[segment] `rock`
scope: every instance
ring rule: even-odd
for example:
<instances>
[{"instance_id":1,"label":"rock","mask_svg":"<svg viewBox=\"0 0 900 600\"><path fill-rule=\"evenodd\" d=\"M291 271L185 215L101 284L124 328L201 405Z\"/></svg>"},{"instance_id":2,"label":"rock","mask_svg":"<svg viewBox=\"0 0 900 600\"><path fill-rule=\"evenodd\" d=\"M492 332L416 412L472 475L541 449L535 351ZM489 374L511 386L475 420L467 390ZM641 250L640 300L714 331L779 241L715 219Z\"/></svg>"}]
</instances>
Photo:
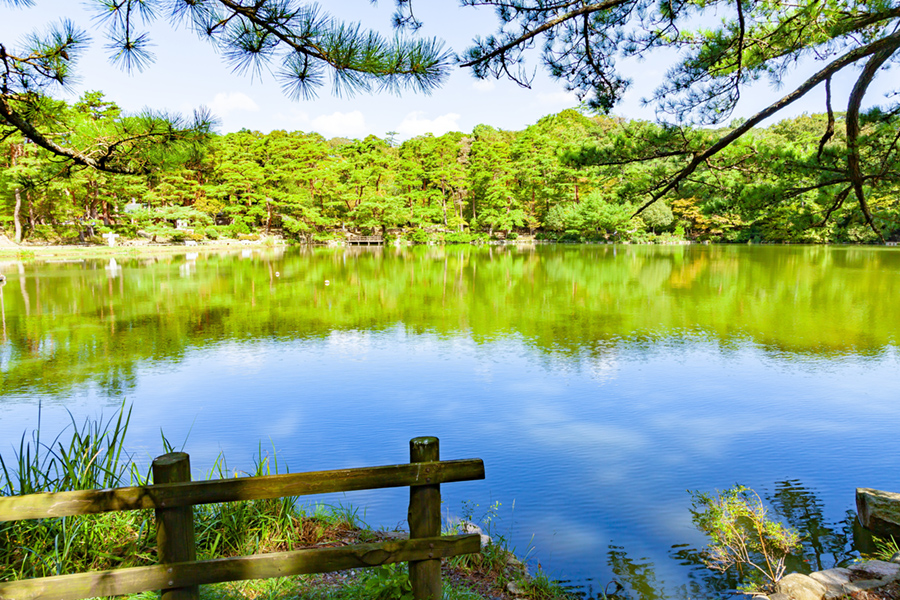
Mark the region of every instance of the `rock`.
<instances>
[{"instance_id":1,"label":"rock","mask_svg":"<svg viewBox=\"0 0 900 600\"><path fill-rule=\"evenodd\" d=\"M862 526L876 534L883 536L900 536L900 494L867 488L856 488L856 502L859 522Z\"/></svg>"},{"instance_id":2,"label":"rock","mask_svg":"<svg viewBox=\"0 0 900 600\"><path fill-rule=\"evenodd\" d=\"M461 534L467 534L476 533L480 534L484 531L477 525L468 521L459 521L459 530Z\"/></svg>"},{"instance_id":3,"label":"rock","mask_svg":"<svg viewBox=\"0 0 900 600\"><path fill-rule=\"evenodd\" d=\"M526 595L527 592L519 581L512 581L507 584L506 589L511 594L518 596Z\"/></svg>"},{"instance_id":4,"label":"rock","mask_svg":"<svg viewBox=\"0 0 900 600\"><path fill-rule=\"evenodd\" d=\"M467 521L460 521L458 525L459 534L480 534L481 538L480 542L482 548L484 548L492 543L492 538L483 532L482 528L475 524Z\"/></svg>"},{"instance_id":5,"label":"rock","mask_svg":"<svg viewBox=\"0 0 900 600\"><path fill-rule=\"evenodd\" d=\"M845 595L843 585L850 583L850 578L851 570L844 568L835 568L827 570L811 573L810 577L815 580L824 585L826 589L824 600L833 600L841 597Z\"/></svg>"},{"instance_id":6,"label":"rock","mask_svg":"<svg viewBox=\"0 0 900 600\"><path fill-rule=\"evenodd\" d=\"M781 579L776 585L776 592L784 594L792 600L822 600L826 592L826 587L814 579L806 575L798 573L792 573Z\"/></svg>"},{"instance_id":7,"label":"rock","mask_svg":"<svg viewBox=\"0 0 900 600\"><path fill-rule=\"evenodd\" d=\"M835 568L812 573L809 576L827 587L831 585L841 586L842 585L850 582L850 577L851 573L850 569L844 568Z\"/></svg>"},{"instance_id":8,"label":"rock","mask_svg":"<svg viewBox=\"0 0 900 600\"><path fill-rule=\"evenodd\" d=\"M900 552L896 552L890 559L890 562L900 564Z\"/></svg>"},{"instance_id":9,"label":"rock","mask_svg":"<svg viewBox=\"0 0 900 600\"><path fill-rule=\"evenodd\" d=\"M777 592L767 596L768 600L791 600L791 598L785 594L778 592Z\"/></svg>"},{"instance_id":10,"label":"rock","mask_svg":"<svg viewBox=\"0 0 900 600\"><path fill-rule=\"evenodd\" d=\"M875 560L850 565L849 569L850 571L861 574L884 581L891 581L900 576L900 564L890 562Z\"/></svg>"},{"instance_id":11,"label":"rock","mask_svg":"<svg viewBox=\"0 0 900 600\"><path fill-rule=\"evenodd\" d=\"M885 585L885 581L878 579L869 579L867 580L858 580L844 585L843 587L845 594L849 595L859 591L876 588Z\"/></svg>"}]
</instances>

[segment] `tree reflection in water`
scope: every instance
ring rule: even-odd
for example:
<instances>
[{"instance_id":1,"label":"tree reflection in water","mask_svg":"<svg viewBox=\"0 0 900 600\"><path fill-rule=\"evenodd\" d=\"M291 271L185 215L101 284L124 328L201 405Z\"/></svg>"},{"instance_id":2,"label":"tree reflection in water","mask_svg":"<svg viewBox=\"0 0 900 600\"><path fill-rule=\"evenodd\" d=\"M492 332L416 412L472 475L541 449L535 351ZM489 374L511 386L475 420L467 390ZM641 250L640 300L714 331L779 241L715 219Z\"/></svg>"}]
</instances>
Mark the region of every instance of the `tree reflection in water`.
<instances>
[{"instance_id":1,"label":"tree reflection in water","mask_svg":"<svg viewBox=\"0 0 900 600\"><path fill-rule=\"evenodd\" d=\"M737 589L743 582L740 574L733 571L722 572L706 568L704 561L705 550L682 544L673 545L669 556L687 571L685 577L688 582L673 589L667 589L664 581L658 577L652 559L629 556L625 547L610 544L608 548L607 561L613 579L607 582L592 580L583 583L572 590L585 599L652 600L714 598L738 597ZM802 552L787 559L787 572L809 573L847 564L859 555L854 546L855 511L848 510L840 521L829 522L825 515L824 504L814 489L804 486L801 481L795 479L776 482L772 492L764 491L760 494L770 508L770 517L779 519L798 531L802 542Z\"/></svg>"}]
</instances>

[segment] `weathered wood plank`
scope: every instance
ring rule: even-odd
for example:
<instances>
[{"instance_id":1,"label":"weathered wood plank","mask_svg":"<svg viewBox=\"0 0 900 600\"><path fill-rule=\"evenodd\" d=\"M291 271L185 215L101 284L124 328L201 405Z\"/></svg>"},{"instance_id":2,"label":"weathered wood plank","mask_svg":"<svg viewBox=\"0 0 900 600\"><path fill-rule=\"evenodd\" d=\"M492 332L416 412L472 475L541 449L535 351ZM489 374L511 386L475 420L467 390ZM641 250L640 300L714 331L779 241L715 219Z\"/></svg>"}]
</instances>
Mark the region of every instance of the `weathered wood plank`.
<instances>
[{"instance_id":1,"label":"weathered wood plank","mask_svg":"<svg viewBox=\"0 0 900 600\"><path fill-rule=\"evenodd\" d=\"M440 514L441 506L440 485L435 484L423 486L411 487L408 511L408 519L410 539L435 537L440 535ZM442 596L440 559L409 561L409 574L414 600L440 600ZM410 463L439 462L439 439L435 437L420 437L410 440Z\"/></svg>"},{"instance_id":2,"label":"weathered wood plank","mask_svg":"<svg viewBox=\"0 0 900 600\"><path fill-rule=\"evenodd\" d=\"M191 562L196 561L193 515L193 505L156 509L155 516L157 527L157 542L158 560L160 564ZM153 479L156 483L174 483L191 481L189 454L181 452L172 452L156 458L152 463ZM199 586L195 585L190 587L165 589L161 590L161 600L199 600Z\"/></svg>"},{"instance_id":3,"label":"weathered wood plank","mask_svg":"<svg viewBox=\"0 0 900 600\"><path fill-rule=\"evenodd\" d=\"M0 600L75 600L83 598L129 594L149 590L186 587L230 581L267 578L333 571L430 558L440 558L480 552L480 535L474 534L409 540L400 540L335 548L308 549L289 552L185 563L177 563L0 583Z\"/></svg>"},{"instance_id":4,"label":"weathered wood plank","mask_svg":"<svg viewBox=\"0 0 900 600\"><path fill-rule=\"evenodd\" d=\"M0 497L0 521L6 521L67 516L124 510L151 509L234 501L263 499L395 487L415 486L481 479L485 478L483 461L479 459L458 460L289 474L122 488L110 490L94 490L7 497Z\"/></svg>"},{"instance_id":5,"label":"weathered wood plank","mask_svg":"<svg viewBox=\"0 0 900 600\"><path fill-rule=\"evenodd\" d=\"M900 494L867 488L856 488L856 501L859 521L861 525L873 533L882 537L893 536L900 540Z\"/></svg>"}]
</instances>

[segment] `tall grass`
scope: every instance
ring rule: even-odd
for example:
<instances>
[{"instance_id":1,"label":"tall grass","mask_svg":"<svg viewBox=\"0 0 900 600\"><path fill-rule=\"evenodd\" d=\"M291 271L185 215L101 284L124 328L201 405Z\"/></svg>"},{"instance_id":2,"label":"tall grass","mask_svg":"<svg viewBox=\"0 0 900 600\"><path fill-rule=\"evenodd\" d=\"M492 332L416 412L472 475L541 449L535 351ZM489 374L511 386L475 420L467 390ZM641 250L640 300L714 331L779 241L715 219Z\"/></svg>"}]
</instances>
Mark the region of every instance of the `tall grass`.
<instances>
[{"instance_id":1,"label":"tall grass","mask_svg":"<svg viewBox=\"0 0 900 600\"><path fill-rule=\"evenodd\" d=\"M151 509L69 517L0 523L0 580L20 579L151 564L156 563L155 524ZM0 495L18 495L150 484L150 473L141 473L132 455L125 451L125 439L132 411L123 404L112 418L87 419L80 426L70 412L71 424L49 443L42 440L39 411L38 427L30 436L23 434L9 463L0 456ZM195 506L195 533L198 555L201 559L287 550L343 538L358 530L361 523L354 510L314 506L311 516L297 505L295 497ZM249 475L266 475L279 473L277 456L262 456L261 448ZM205 478L224 478L239 475L230 469L220 454ZM163 437L163 448L171 449Z\"/></svg>"},{"instance_id":2,"label":"tall grass","mask_svg":"<svg viewBox=\"0 0 900 600\"><path fill-rule=\"evenodd\" d=\"M129 512L0 523L0 579L37 577L136 564L152 560L154 553L150 511ZM24 432L11 462L0 457L0 495L15 495L103 488L146 483L146 477L139 474L134 463L124 450L124 440L132 412L123 405L111 419L86 420L80 426L70 412L71 424L49 443L41 439L40 408L37 428L29 438ZM62 437L70 429L71 438Z\"/></svg>"}]
</instances>

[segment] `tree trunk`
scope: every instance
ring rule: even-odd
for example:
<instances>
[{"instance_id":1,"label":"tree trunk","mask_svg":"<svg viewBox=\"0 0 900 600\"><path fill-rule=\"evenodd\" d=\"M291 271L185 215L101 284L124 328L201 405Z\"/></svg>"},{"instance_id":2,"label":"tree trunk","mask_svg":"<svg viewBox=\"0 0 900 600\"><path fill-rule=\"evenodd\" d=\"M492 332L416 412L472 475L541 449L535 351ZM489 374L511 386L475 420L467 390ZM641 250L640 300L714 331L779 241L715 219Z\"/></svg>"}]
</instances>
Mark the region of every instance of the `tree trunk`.
<instances>
[{"instance_id":1,"label":"tree trunk","mask_svg":"<svg viewBox=\"0 0 900 600\"><path fill-rule=\"evenodd\" d=\"M22 201L21 200L21 192L19 188L15 188L15 203L14 212L15 238L15 242L19 245L22 241L22 227L20 215Z\"/></svg>"},{"instance_id":2,"label":"tree trunk","mask_svg":"<svg viewBox=\"0 0 900 600\"><path fill-rule=\"evenodd\" d=\"M36 218L34 212L34 204L29 190L25 190L25 198L27 203L28 209L28 215L30 231L34 232L36 225Z\"/></svg>"},{"instance_id":3,"label":"tree trunk","mask_svg":"<svg viewBox=\"0 0 900 600\"><path fill-rule=\"evenodd\" d=\"M441 187L441 202L443 218L443 223L444 227L447 227L448 221L447 222L446 199L446 193L444 183L442 180Z\"/></svg>"},{"instance_id":4,"label":"tree trunk","mask_svg":"<svg viewBox=\"0 0 900 600\"><path fill-rule=\"evenodd\" d=\"M535 190L532 186L531 211L531 218L529 221L529 234L532 235L534 234L534 224L536 220L536 201Z\"/></svg>"},{"instance_id":5,"label":"tree trunk","mask_svg":"<svg viewBox=\"0 0 900 600\"><path fill-rule=\"evenodd\" d=\"M99 219L99 210L98 210L100 201L99 196L99 186L98 182L94 181L90 186L91 192L91 219Z\"/></svg>"},{"instance_id":6,"label":"tree trunk","mask_svg":"<svg viewBox=\"0 0 900 600\"><path fill-rule=\"evenodd\" d=\"M861 102L869 85L878 69L893 55L899 44L895 44L874 54L869 60L865 66L851 93L845 118L848 154L847 161L849 178L861 209L869 226L884 243L884 237L874 221L863 190L864 179L860 164L860 157L858 139L860 132L859 115Z\"/></svg>"}]
</instances>

